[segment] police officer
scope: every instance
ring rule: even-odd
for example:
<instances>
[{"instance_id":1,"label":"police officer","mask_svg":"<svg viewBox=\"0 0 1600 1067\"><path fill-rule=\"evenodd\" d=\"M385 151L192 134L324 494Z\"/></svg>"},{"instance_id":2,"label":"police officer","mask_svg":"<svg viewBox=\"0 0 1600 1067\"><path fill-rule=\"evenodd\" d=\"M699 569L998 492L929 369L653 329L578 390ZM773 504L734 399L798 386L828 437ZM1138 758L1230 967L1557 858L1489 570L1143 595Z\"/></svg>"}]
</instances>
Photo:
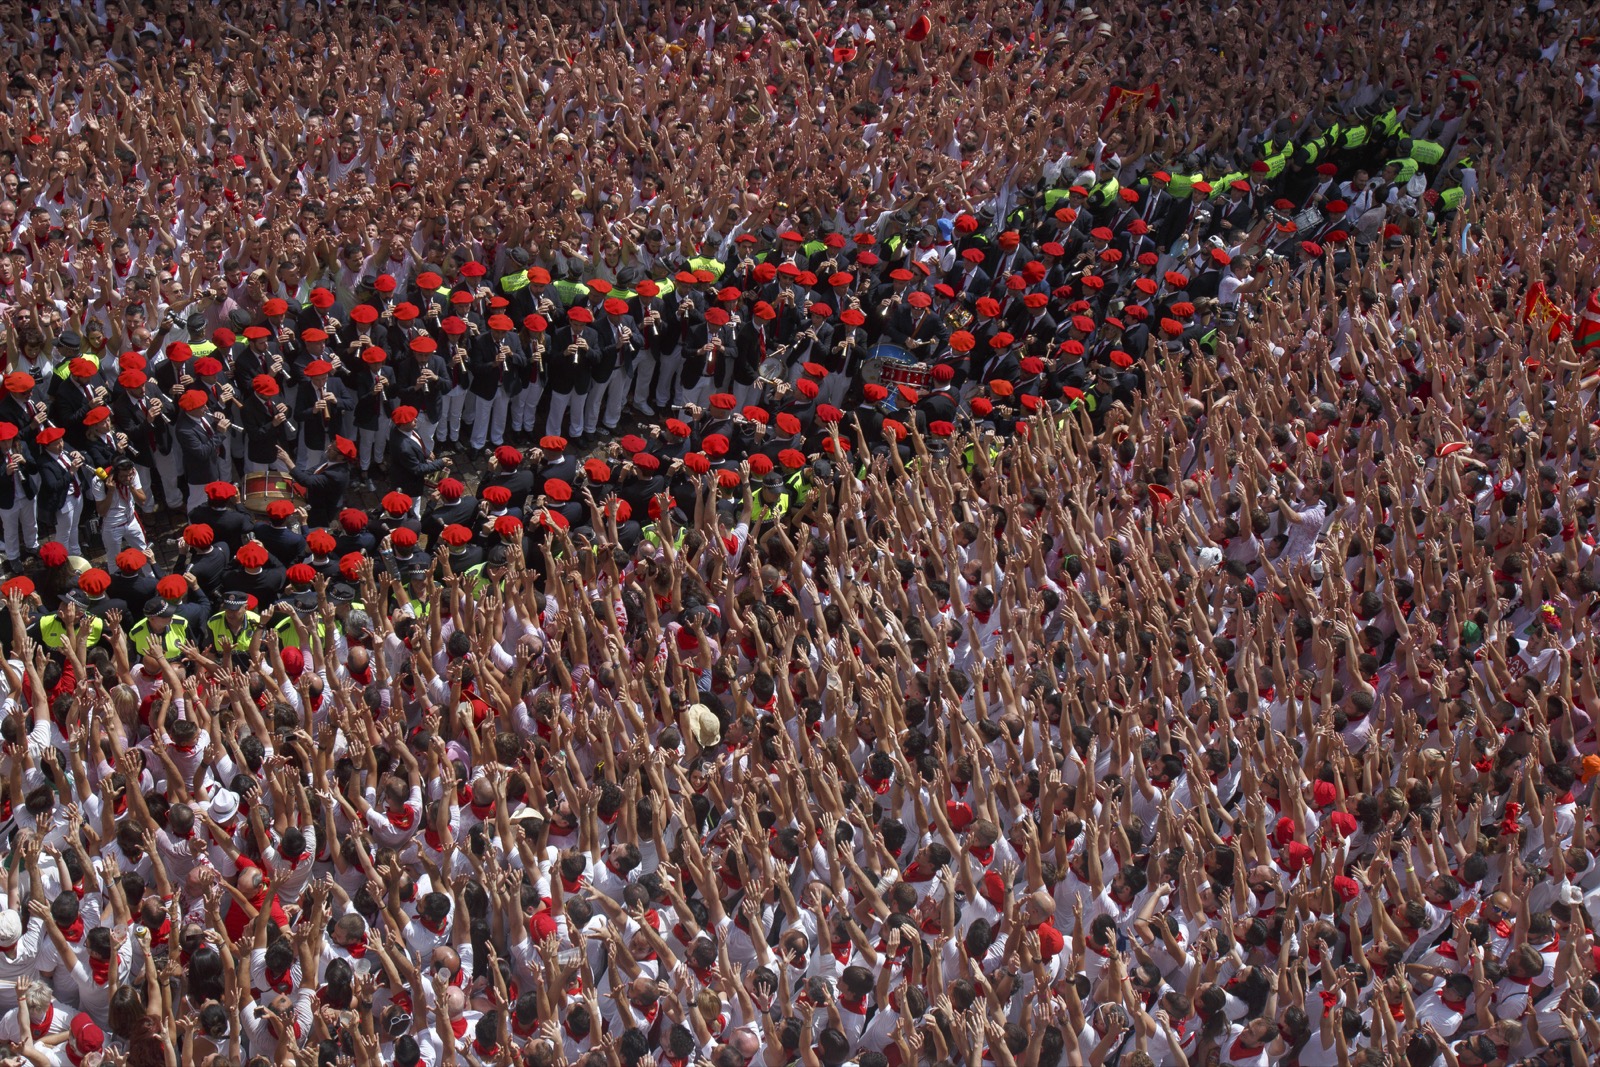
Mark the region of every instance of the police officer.
<instances>
[{"instance_id":1,"label":"police officer","mask_svg":"<svg viewBox=\"0 0 1600 1067\"><path fill-rule=\"evenodd\" d=\"M225 594L222 599L223 610L212 615L207 622L208 637L211 648L221 653L238 653L247 651L260 628L261 620L257 612L248 610L249 598L244 592L235 591Z\"/></svg>"},{"instance_id":2,"label":"police officer","mask_svg":"<svg viewBox=\"0 0 1600 1067\"><path fill-rule=\"evenodd\" d=\"M161 597L153 597L144 606L144 617L132 627L129 635L135 654L142 657L148 654L161 656L170 662L181 658L184 646L189 644L188 623L177 615L173 605Z\"/></svg>"}]
</instances>

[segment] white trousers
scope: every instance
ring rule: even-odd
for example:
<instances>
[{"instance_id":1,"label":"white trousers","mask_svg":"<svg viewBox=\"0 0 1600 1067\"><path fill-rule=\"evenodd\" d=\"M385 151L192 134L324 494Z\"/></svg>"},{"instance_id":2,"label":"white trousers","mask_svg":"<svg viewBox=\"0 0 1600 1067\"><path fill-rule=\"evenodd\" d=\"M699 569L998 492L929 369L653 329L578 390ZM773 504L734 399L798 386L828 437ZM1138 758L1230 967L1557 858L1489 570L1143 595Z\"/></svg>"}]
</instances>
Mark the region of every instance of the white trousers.
<instances>
[{"instance_id":1,"label":"white trousers","mask_svg":"<svg viewBox=\"0 0 1600 1067\"><path fill-rule=\"evenodd\" d=\"M23 551L34 552L38 547L38 536L35 501L31 499L21 499L12 508L0 510L0 529L3 533L5 559L14 564L20 563Z\"/></svg>"}]
</instances>

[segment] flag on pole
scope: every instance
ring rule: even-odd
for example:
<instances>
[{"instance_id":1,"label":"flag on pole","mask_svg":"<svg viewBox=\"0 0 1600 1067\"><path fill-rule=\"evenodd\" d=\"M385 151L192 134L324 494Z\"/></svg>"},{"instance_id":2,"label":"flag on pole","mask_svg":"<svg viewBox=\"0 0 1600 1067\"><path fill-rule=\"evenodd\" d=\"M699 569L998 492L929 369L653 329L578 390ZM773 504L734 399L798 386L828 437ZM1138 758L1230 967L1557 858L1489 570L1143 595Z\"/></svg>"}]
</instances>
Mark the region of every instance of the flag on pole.
<instances>
[{"instance_id":1,"label":"flag on pole","mask_svg":"<svg viewBox=\"0 0 1600 1067\"><path fill-rule=\"evenodd\" d=\"M1561 313L1549 296L1543 281L1536 281L1529 289L1525 298L1522 316L1522 322L1548 327L1548 339L1553 342L1559 339L1562 328L1569 317Z\"/></svg>"},{"instance_id":2,"label":"flag on pole","mask_svg":"<svg viewBox=\"0 0 1600 1067\"><path fill-rule=\"evenodd\" d=\"M1600 291L1591 291L1587 304L1579 318L1573 340L1575 351L1580 355L1600 347Z\"/></svg>"}]
</instances>

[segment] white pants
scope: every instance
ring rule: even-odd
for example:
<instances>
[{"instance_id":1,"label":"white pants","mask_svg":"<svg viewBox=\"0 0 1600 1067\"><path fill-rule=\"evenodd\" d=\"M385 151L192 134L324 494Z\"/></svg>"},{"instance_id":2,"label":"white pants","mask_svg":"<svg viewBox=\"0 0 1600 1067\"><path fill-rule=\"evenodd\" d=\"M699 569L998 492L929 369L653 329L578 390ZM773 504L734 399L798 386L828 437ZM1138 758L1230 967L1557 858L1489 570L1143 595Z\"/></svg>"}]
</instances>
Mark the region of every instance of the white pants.
<instances>
[{"instance_id":1,"label":"white pants","mask_svg":"<svg viewBox=\"0 0 1600 1067\"><path fill-rule=\"evenodd\" d=\"M384 462L393 424L387 421L381 421L376 429L357 428L358 461L360 471L363 476L367 475L374 460L380 464Z\"/></svg>"},{"instance_id":2,"label":"white pants","mask_svg":"<svg viewBox=\"0 0 1600 1067\"><path fill-rule=\"evenodd\" d=\"M830 404L836 407L842 407L850 382L847 376L837 373L830 373L819 383L817 400L818 404Z\"/></svg>"},{"instance_id":3,"label":"white pants","mask_svg":"<svg viewBox=\"0 0 1600 1067\"><path fill-rule=\"evenodd\" d=\"M175 447L166 452L153 449L154 469L161 482L163 498L167 507L174 510L181 506L182 498L179 487L181 452ZM155 496L152 488L149 497L153 507ZM231 468L225 468L225 472L231 472Z\"/></svg>"},{"instance_id":4,"label":"white pants","mask_svg":"<svg viewBox=\"0 0 1600 1067\"><path fill-rule=\"evenodd\" d=\"M537 407L544 394L544 383L542 379L526 386L516 397L511 406L511 426L514 433L533 433Z\"/></svg>"},{"instance_id":5,"label":"white pants","mask_svg":"<svg viewBox=\"0 0 1600 1067\"><path fill-rule=\"evenodd\" d=\"M67 548L69 555L81 555L79 540L79 527L82 514L84 499L82 495L73 495L69 494L55 518L55 526L53 538ZM200 496L204 497L203 488Z\"/></svg>"},{"instance_id":6,"label":"white pants","mask_svg":"<svg viewBox=\"0 0 1600 1067\"><path fill-rule=\"evenodd\" d=\"M673 409L679 409L688 404L694 404L701 407L705 407L712 392L712 378L703 374L694 385L686 387L680 383L675 390L673 404Z\"/></svg>"},{"instance_id":7,"label":"white pants","mask_svg":"<svg viewBox=\"0 0 1600 1067\"><path fill-rule=\"evenodd\" d=\"M435 434L438 427L428 416L419 413L414 422L413 428L424 446L425 454L432 454L435 446Z\"/></svg>"},{"instance_id":8,"label":"white pants","mask_svg":"<svg viewBox=\"0 0 1600 1067\"><path fill-rule=\"evenodd\" d=\"M570 392L552 392L545 432L546 436L561 436L563 423L570 411L571 421L570 432L564 435L572 438L581 437L584 432L583 420L587 399L586 394Z\"/></svg>"},{"instance_id":9,"label":"white pants","mask_svg":"<svg viewBox=\"0 0 1600 1067\"><path fill-rule=\"evenodd\" d=\"M117 554L125 548L137 548L149 555L149 548L145 533L139 522L103 522L101 532L107 560L113 562Z\"/></svg>"},{"instance_id":10,"label":"white pants","mask_svg":"<svg viewBox=\"0 0 1600 1067\"><path fill-rule=\"evenodd\" d=\"M136 464L135 468L141 484L146 487L146 500L138 506L141 512L147 514L153 512L156 506L156 496L155 485L150 468L140 466Z\"/></svg>"},{"instance_id":11,"label":"white pants","mask_svg":"<svg viewBox=\"0 0 1600 1067\"><path fill-rule=\"evenodd\" d=\"M34 552L38 547L38 537L35 502L31 499L21 499L14 507L0 511L0 530L3 530L5 558L13 564L20 563L23 551Z\"/></svg>"},{"instance_id":12,"label":"white pants","mask_svg":"<svg viewBox=\"0 0 1600 1067\"><path fill-rule=\"evenodd\" d=\"M501 389L491 398L486 399L474 394L472 398L471 433L471 447L475 450L483 449L488 443L498 447L503 443L511 398Z\"/></svg>"},{"instance_id":13,"label":"white pants","mask_svg":"<svg viewBox=\"0 0 1600 1067\"><path fill-rule=\"evenodd\" d=\"M620 364L606 381L591 384L585 407L585 424L592 430L603 430L608 433L614 430L620 418L622 406L627 395L630 375Z\"/></svg>"},{"instance_id":14,"label":"white pants","mask_svg":"<svg viewBox=\"0 0 1600 1067\"><path fill-rule=\"evenodd\" d=\"M680 385L679 380L684 359L683 350L679 347L668 354L659 358L659 369L654 386L652 404L659 409L665 408L676 398Z\"/></svg>"},{"instance_id":15,"label":"white pants","mask_svg":"<svg viewBox=\"0 0 1600 1067\"><path fill-rule=\"evenodd\" d=\"M449 442L457 440L466 403L470 394L465 386L457 386L444 395L441 404L441 419L438 428L439 440Z\"/></svg>"}]
</instances>

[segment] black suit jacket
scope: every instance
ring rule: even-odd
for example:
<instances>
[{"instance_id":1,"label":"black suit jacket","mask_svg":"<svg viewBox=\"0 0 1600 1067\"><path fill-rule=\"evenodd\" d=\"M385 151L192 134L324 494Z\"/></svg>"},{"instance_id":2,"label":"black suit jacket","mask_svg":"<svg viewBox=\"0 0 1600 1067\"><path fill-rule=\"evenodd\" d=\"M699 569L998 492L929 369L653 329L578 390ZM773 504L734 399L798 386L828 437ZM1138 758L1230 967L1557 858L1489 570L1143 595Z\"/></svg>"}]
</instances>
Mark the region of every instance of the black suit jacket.
<instances>
[{"instance_id":1,"label":"black suit jacket","mask_svg":"<svg viewBox=\"0 0 1600 1067\"><path fill-rule=\"evenodd\" d=\"M175 431L182 456L184 476L191 486L202 485L222 479L221 447L223 435L216 427L214 419L210 415L201 420L186 412L181 412L175 418Z\"/></svg>"},{"instance_id":2,"label":"black suit jacket","mask_svg":"<svg viewBox=\"0 0 1600 1067\"><path fill-rule=\"evenodd\" d=\"M38 511L41 516L55 515L63 507L68 497L69 491L78 475L68 471L62 466L57 457L45 453L41 455L39 466L40 484L38 499Z\"/></svg>"},{"instance_id":3,"label":"black suit jacket","mask_svg":"<svg viewBox=\"0 0 1600 1067\"><path fill-rule=\"evenodd\" d=\"M329 525L343 507L352 477L352 469L347 462L330 462L305 468L295 468L294 478L305 490L309 524L312 528Z\"/></svg>"},{"instance_id":4,"label":"black suit jacket","mask_svg":"<svg viewBox=\"0 0 1600 1067\"><path fill-rule=\"evenodd\" d=\"M397 433L391 442L391 452L394 456L395 488L415 498L425 496L428 489L428 476L443 469L444 464L441 460L429 458L421 442L409 433Z\"/></svg>"}]
</instances>

